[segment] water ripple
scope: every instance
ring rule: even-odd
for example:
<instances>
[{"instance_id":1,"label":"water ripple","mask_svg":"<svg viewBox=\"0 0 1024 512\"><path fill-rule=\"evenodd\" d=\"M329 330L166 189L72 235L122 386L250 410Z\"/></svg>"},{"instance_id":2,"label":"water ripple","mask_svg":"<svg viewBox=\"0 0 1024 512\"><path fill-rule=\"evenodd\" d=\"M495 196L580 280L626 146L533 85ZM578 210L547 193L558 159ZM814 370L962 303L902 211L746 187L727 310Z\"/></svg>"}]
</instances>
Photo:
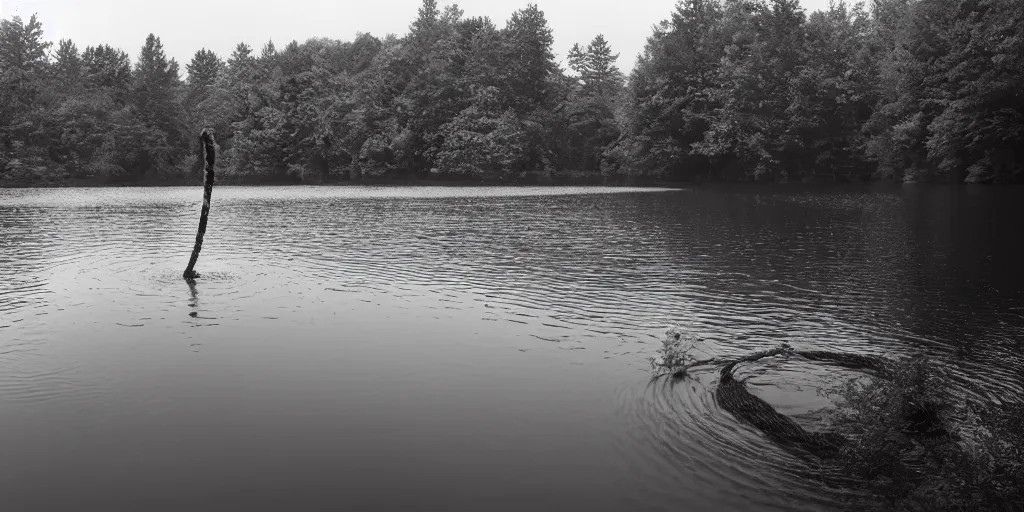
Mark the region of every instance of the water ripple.
<instances>
[{"instance_id":1,"label":"water ripple","mask_svg":"<svg viewBox=\"0 0 1024 512\"><path fill-rule=\"evenodd\" d=\"M16 404L132 412L206 406L189 382L236 376L306 382L310 394L320 382L360 375L331 391L369 388L383 377L362 368L400 366L411 375L442 364L438 351L461 362L451 371L487 373L496 360L475 367L468 352L483 354L504 342L518 355L540 354L569 364L545 369L537 360L519 371L551 384L574 365L610 367L623 381L613 401L627 428L613 435L615 458L644 491L631 493L638 509L665 510L685 501L715 504L708 509L818 510L838 507L840 493L819 481L813 461L777 447L715 404L714 374L699 374L684 386L648 385L637 379L667 325L680 324L702 339L704 356L734 355L787 343L802 348L884 354L932 353L950 367L967 400L1010 401L1023 394L1021 348L1024 323L1019 226L1010 222L988 231L935 222L936 218L967 219L990 204L982 200L952 216L933 195L905 190L814 193L765 191L502 188L262 188L222 187L215 190L212 218L198 269L202 280L191 288L179 277L193 244L198 195L195 189L0 190L0 399ZM814 392L842 375L804 362L778 362L750 369L750 388L812 429L815 408L825 405ZM222 386L250 406L291 403L256 396L255 388L229 381ZM280 346L309 347L324 342L303 366ZM387 331L391 337L371 348L360 340ZM447 428L470 438L475 435L453 423ZM441 337L461 352L438 349ZM402 339L435 336L433 344ZM528 378L510 388L525 394ZM474 380L459 383L471 390L484 384ZM317 374L316 364L339 366Z\"/></svg>"}]
</instances>

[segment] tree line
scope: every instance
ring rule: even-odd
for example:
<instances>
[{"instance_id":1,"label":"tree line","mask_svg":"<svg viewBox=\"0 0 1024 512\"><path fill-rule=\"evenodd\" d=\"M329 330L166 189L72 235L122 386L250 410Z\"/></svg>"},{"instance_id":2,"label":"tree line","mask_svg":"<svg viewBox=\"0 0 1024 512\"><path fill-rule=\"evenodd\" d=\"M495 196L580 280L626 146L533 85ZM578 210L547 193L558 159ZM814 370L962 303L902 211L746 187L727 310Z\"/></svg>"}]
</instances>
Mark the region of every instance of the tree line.
<instances>
[{"instance_id":1,"label":"tree line","mask_svg":"<svg viewBox=\"0 0 1024 512\"><path fill-rule=\"evenodd\" d=\"M160 38L151 34L133 60L125 51L105 45L78 48L73 41L46 42L38 18L0 20L0 185L195 181L201 165L195 137L205 127L214 127L220 147L217 175L227 182L328 182L391 179L457 179L513 182L679 180L722 181L847 181L880 179L900 181L1012 182L1024 179L1024 14L1017 0L873 0L870 5L837 3L808 15L797 0L682 0L654 30L628 78L616 68L617 56L602 35L572 47L562 65L552 52L553 35L542 11L533 3L514 13L500 29L487 17L468 17L454 4L441 9L435 0L424 0L406 35L379 38L362 32L351 41L316 38L278 48L270 40L258 50L241 42L227 59L201 48L183 70L164 51Z\"/></svg>"}]
</instances>

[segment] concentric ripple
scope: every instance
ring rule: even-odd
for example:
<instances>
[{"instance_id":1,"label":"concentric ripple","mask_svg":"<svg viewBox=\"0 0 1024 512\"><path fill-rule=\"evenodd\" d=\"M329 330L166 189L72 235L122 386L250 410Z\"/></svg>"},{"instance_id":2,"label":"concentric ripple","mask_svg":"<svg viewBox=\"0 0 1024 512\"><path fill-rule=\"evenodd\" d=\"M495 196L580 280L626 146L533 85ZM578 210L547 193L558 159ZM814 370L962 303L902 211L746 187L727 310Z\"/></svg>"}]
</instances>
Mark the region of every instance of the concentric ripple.
<instances>
[{"instance_id":1,"label":"concentric ripple","mask_svg":"<svg viewBox=\"0 0 1024 512\"><path fill-rule=\"evenodd\" d=\"M998 189L705 187L688 190L583 188L217 187L196 283L180 279L194 240L199 188L0 190L0 435L25 441L10 445L0 466L0 490L26 510L63 510L59 503L37 501L43 481L65 488L71 509L146 509L148 495L195 509L201 496L229 509L243 507L231 489L255 488L282 495L293 492L328 500L339 492L370 509L397 506L487 509L692 510L823 510L840 508L845 491L812 458L776 445L716 405L716 367L674 386L648 380L647 364L668 325L678 325L700 338L699 357L727 357L788 343L799 349L899 356L923 350L950 368L965 400L1007 402L1024 394L1022 202ZM817 391L851 375L826 365L791 358L766 360L740 368L750 390L810 430L818 428L815 411L829 404ZM112 492L112 481L133 493Z\"/></svg>"}]
</instances>

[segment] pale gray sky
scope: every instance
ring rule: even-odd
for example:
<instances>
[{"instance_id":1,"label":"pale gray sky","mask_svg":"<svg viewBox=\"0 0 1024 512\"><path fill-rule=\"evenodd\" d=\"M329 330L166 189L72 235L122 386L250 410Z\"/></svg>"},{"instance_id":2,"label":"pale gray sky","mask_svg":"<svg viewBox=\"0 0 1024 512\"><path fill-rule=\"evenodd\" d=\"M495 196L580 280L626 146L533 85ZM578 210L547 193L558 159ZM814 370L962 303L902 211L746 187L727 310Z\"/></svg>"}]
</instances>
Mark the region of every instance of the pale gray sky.
<instances>
[{"instance_id":1,"label":"pale gray sky","mask_svg":"<svg viewBox=\"0 0 1024 512\"><path fill-rule=\"evenodd\" d=\"M422 0L353 0L341 1L319 0L183 0L163 1L141 0L0 0L0 18L19 15L26 20L33 13L38 13L47 40L72 39L81 50L90 45L107 44L126 51L134 61L147 35L152 32L160 37L166 52L184 67L196 51L205 47L226 58L238 42L246 42L257 50L271 37L279 49L293 39L301 42L311 37L351 40L360 31L382 37L388 33L405 34ZM631 70L636 57L642 51L653 24L669 17L677 0L534 0L545 14L554 33L556 58L563 62L568 49L576 42L587 43L598 33L603 33L615 51L620 53L618 65L625 72ZM465 0L454 2L438 1L441 6L456 2L470 16L489 16L500 29L513 11L526 6L529 0ZM809 11L826 8L829 0L802 0L802 5Z\"/></svg>"}]
</instances>

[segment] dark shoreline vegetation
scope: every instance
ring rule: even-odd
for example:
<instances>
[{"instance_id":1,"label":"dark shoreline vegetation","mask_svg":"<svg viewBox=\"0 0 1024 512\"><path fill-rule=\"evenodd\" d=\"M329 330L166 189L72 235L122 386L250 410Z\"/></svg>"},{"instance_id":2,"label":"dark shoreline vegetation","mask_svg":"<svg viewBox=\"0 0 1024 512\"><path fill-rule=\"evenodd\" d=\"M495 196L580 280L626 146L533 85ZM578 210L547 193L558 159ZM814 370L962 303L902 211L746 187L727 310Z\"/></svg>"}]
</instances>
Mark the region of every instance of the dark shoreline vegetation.
<instances>
[{"instance_id":1,"label":"dark shoreline vegetation","mask_svg":"<svg viewBox=\"0 0 1024 512\"><path fill-rule=\"evenodd\" d=\"M477 178L445 175L427 178L418 178L414 176L393 176L363 177L357 180L305 181L297 177L276 177L266 178L237 176L217 177L217 186L273 187L302 185L307 186L382 186L404 187L409 186L462 187L519 186L573 186L644 187L652 188L690 186L695 184L669 180L622 177L608 178L580 172L566 173L555 172L550 175L542 175L538 173L527 173L513 178L501 179L490 177ZM37 188L44 187L55 188L132 187L170 187L191 186L201 183L198 176L189 175L172 178L143 179L130 181L110 181L98 178L36 183L31 182L9 183L0 186L4 188Z\"/></svg>"},{"instance_id":2,"label":"dark shoreline vegetation","mask_svg":"<svg viewBox=\"0 0 1024 512\"><path fill-rule=\"evenodd\" d=\"M321 38L289 43L280 51L269 41L258 52L242 42L226 60L204 48L195 53L183 81L178 62L167 58L158 36L150 34L136 57L106 44L79 49L73 41L44 42L41 20L5 19L0 27L0 186L198 183L201 174L195 135L206 126L215 128L223 159L219 179L226 183L327 183L387 180L467 180L506 183L588 182L701 181L831 182L862 181L1005 183L1024 179L1024 15L1015 0L873 0L869 7L837 3L825 12L806 13L796 0L683 0L654 31L628 79L614 66L618 56L601 35L569 52L563 69L552 53L553 33L535 4L515 12L502 29L487 18L467 18L456 5L440 9L435 0L425 0L405 36L359 34L352 42Z\"/></svg>"}]
</instances>

